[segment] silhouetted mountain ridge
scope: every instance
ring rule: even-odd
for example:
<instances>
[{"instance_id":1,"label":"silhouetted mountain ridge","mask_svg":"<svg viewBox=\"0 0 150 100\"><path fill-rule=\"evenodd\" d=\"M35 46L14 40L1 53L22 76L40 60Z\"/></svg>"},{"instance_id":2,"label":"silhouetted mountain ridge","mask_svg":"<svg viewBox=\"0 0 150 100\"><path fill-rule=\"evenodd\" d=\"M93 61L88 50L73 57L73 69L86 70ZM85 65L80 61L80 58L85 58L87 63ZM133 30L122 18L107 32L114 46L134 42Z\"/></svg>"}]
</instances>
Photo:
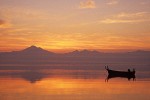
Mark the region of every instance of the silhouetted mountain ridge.
<instances>
[{"instance_id":1,"label":"silhouetted mountain ridge","mask_svg":"<svg viewBox=\"0 0 150 100\"><path fill-rule=\"evenodd\" d=\"M117 53L105 53L97 51L89 50L84 50L78 51L80 50L75 50L75 51L62 54L56 53L51 52L43 49L39 47L34 46L30 46L30 47L23 49L24 50L10 52L0 53L0 61L5 60L21 60L23 61L40 59L43 60L57 60L61 61L65 59L65 60L70 61L70 60L74 61L81 60L80 58L82 58L82 60L92 59L93 61L93 57L96 61L98 59L102 61L104 60L108 61L107 60L111 61L116 60L120 61L120 59L124 60L124 61L129 59L129 58L136 61L138 59L145 60L150 59L150 51L145 51L139 50L131 52Z\"/></svg>"},{"instance_id":2,"label":"silhouetted mountain ridge","mask_svg":"<svg viewBox=\"0 0 150 100\"><path fill-rule=\"evenodd\" d=\"M22 50L23 52L27 52L30 51L28 52L33 51L47 51L39 47L37 47L33 45L29 47Z\"/></svg>"},{"instance_id":3,"label":"silhouetted mountain ridge","mask_svg":"<svg viewBox=\"0 0 150 100\"><path fill-rule=\"evenodd\" d=\"M52 56L55 56L56 54L52 52L45 50L39 47L33 46L29 46L31 47L28 47L24 49L19 51L15 51L9 52L0 53L0 57L1 61L9 61L10 59L11 62L16 61L21 61L19 60L25 61L32 60L30 61L37 59L41 59L42 60L47 59Z\"/></svg>"},{"instance_id":4,"label":"silhouetted mountain ridge","mask_svg":"<svg viewBox=\"0 0 150 100\"><path fill-rule=\"evenodd\" d=\"M28 54L32 53L31 54L35 53L40 54L54 54L54 53L43 49L39 47L37 47L33 45L34 46L31 46L20 51L17 52L24 53L30 53Z\"/></svg>"},{"instance_id":5,"label":"silhouetted mountain ridge","mask_svg":"<svg viewBox=\"0 0 150 100\"><path fill-rule=\"evenodd\" d=\"M4 54L8 55L6 54L11 55L40 55L38 54L44 55L42 54L46 55L55 54L55 53L45 50L39 47L37 47L33 45L34 46L31 46L19 51L5 52L1 52L0 54Z\"/></svg>"},{"instance_id":6,"label":"silhouetted mountain ridge","mask_svg":"<svg viewBox=\"0 0 150 100\"><path fill-rule=\"evenodd\" d=\"M79 55L77 54L81 55L88 54L86 55L91 54L130 54L128 53L133 54L139 53L137 54L144 53L150 53L150 51L140 50L138 50L130 52L126 52L118 53L120 52L111 53L107 52L109 53L106 53L94 50L89 50L86 49L82 50L78 51L80 50L71 51L73 52L64 53L64 55L68 54L73 55ZM38 47L33 45L31 46L19 51L5 52L0 52L0 54L7 53L41 53L54 54L58 54L60 53L56 53L49 51L48 51L40 47Z\"/></svg>"},{"instance_id":7,"label":"silhouetted mountain ridge","mask_svg":"<svg viewBox=\"0 0 150 100\"><path fill-rule=\"evenodd\" d=\"M56 53L51 52L43 49L39 47L34 46L30 46L30 47L23 49L24 50L10 52L0 53L0 69L37 69L50 68L63 69L61 68L68 69L95 69L99 68L99 65L104 64L104 66L107 64L111 63L115 64L116 63L129 63L134 65L138 63L146 65L150 65L150 51L138 51L119 53L105 53L97 51L89 50L84 50L78 51L80 50L75 50L75 51L62 54ZM24 67L16 66L17 65L29 65ZM31 65L35 65L36 67L31 66L33 67L29 66ZM9 65L13 65L15 64L15 66L8 66ZM87 66L89 67L84 67Z\"/></svg>"},{"instance_id":8,"label":"silhouetted mountain ridge","mask_svg":"<svg viewBox=\"0 0 150 100\"><path fill-rule=\"evenodd\" d=\"M94 56L102 54L101 52L92 50L93 51L89 50L84 50L78 51L80 50L76 50L68 53L66 53L66 55L75 56Z\"/></svg>"}]
</instances>

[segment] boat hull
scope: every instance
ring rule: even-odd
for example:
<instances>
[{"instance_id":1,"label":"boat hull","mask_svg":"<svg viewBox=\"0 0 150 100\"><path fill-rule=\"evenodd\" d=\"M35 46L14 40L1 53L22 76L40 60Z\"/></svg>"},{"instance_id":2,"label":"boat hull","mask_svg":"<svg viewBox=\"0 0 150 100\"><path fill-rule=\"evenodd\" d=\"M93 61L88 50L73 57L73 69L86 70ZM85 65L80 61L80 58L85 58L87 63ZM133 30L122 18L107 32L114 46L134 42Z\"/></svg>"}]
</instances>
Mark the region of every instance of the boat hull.
<instances>
[{"instance_id":1,"label":"boat hull","mask_svg":"<svg viewBox=\"0 0 150 100\"><path fill-rule=\"evenodd\" d=\"M124 77L128 77L135 76L135 72L130 72L120 71L108 70L110 69L107 70L109 75L112 76L117 76Z\"/></svg>"},{"instance_id":2,"label":"boat hull","mask_svg":"<svg viewBox=\"0 0 150 100\"><path fill-rule=\"evenodd\" d=\"M129 81L132 77L134 81L135 77L135 71L118 71L107 69L105 69L109 72L108 73L107 81L112 78L120 77L123 78L127 78Z\"/></svg>"}]
</instances>

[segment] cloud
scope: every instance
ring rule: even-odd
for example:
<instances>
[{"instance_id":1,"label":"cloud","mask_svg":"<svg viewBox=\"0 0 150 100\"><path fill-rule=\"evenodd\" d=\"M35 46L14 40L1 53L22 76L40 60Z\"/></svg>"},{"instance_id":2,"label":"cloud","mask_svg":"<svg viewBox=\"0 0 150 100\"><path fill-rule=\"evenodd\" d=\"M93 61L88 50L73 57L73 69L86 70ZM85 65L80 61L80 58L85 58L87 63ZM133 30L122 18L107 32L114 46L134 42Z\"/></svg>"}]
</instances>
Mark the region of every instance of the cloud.
<instances>
[{"instance_id":1,"label":"cloud","mask_svg":"<svg viewBox=\"0 0 150 100\"><path fill-rule=\"evenodd\" d=\"M108 24L119 23L137 23L150 21L150 13L146 12L139 12L135 13L122 13L109 17L111 18L106 18L106 19L99 21L102 23Z\"/></svg>"},{"instance_id":2,"label":"cloud","mask_svg":"<svg viewBox=\"0 0 150 100\"><path fill-rule=\"evenodd\" d=\"M146 1L142 0L144 1L142 1L138 4L145 6L149 5L150 3L148 0Z\"/></svg>"},{"instance_id":3,"label":"cloud","mask_svg":"<svg viewBox=\"0 0 150 100\"><path fill-rule=\"evenodd\" d=\"M146 20L129 20L117 19L106 19L100 22L108 24L115 23L133 23L144 22Z\"/></svg>"},{"instance_id":4,"label":"cloud","mask_svg":"<svg viewBox=\"0 0 150 100\"><path fill-rule=\"evenodd\" d=\"M6 23L5 22L5 21L1 19L0 20L0 26Z\"/></svg>"},{"instance_id":5,"label":"cloud","mask_svg":"<svg viewBox=\"0 0 150 100\"><path fill-rule=\"evenodd\" d=\"M21 21L19 20L23 21L26 20L24 21L29 20L33 20L31 21L35 20L48 19L48 17L46 16L50 15L45 12L47 11L40 10L36 10L27 8L17 7L9 8L5 7L2 9L0 9L0 18L2 18L12 21L10 20L14 20Z\"/></svg>"},{"instance_id":6,"label":"cloud","mask_svg":"<svg viewBox=\"0 0 150 100\"><path fill-rule=\"evenodd\" d=\"M121 18L133 18L142 17L150 15L150 13L148 12L144 12L130 13L123 13L125 12L121 13L117 15L116 16L116 17Z\"/></svg>"},{"instance_id":7,"label":"cloud","mask_svg":"<svg viewBox=\"0 0 150 100\"><path fill-rule=\"evenodd\" d=\"M0 28L7 28L11 27L11 24L4 20L0 19Z\"/></svg>"},{"instance_id":8,"label":"cloud","mask_svg":"<svg viewBox=\"0 0 150 100\"><path fill-rule=\"evenodd\" d=\"M112 0L108 2L107 1L107 5L116 5L120 2L117 0Z\"/></svg>"},{"instance_id":9,"label":"cloud","mask_svg":"<svg viewBox=\"0 0 150 100\"><path fill-rule=\"evenodd\" d=\"M94 0L87 0L83 2L80 2L80 4L79 8L84 9L92 8L90 9L95 8L96 8L96 5Z\"/></svg>"}]
</instances>

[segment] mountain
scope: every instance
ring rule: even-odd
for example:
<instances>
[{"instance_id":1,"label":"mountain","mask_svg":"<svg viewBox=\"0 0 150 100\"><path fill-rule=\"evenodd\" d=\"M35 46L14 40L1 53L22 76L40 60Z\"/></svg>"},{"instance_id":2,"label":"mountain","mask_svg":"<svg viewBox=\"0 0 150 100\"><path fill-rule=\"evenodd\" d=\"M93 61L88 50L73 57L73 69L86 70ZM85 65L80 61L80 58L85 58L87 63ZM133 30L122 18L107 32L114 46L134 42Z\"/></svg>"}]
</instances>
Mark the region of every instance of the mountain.
<instances>
[{"instance_id":1,"label":"mountain","mask_svg":"<svg viewBox=\"0 0 150 100\"><path fill-rule=\"evenodd\" d=\"M13 63L17 63L28 62L30 61L31 62L35 61L34 62L40 61L38 60L43 60L53 57L51 56L55 56L56 54L52 52L50 52L39 47L33 46L31 46L29 47L19 51L6 52L0 53L0 64L5 62L6 63L11 63L9 62Z\"/></svg>"},{"instance_id":2,"label":"mountain","mask_svg":"<svg viewBox=\"0 0 150 100\"><path fill-rule=\"evenodd\" d=\"M25 55L23 56L28 55L51 55L49 54L54 55L55 53L45 50L39 47L33 46L31 46L29 47L19 51L15 51L9 52L0 53L1 54L3 54L8 55L6 54L11 55Z\"/></svg>"},{"instance_id":3,"label":"mountain","mask_svg":"<svg viewBox=\"0 0 150 100\"><path fill-rule=\"evenodd\" d=\"M0 60L4 58L9 58L7 59L14 57L14 59L18 58L19 57L25 58L28 57L29 59L34 58L45 58L49 57L47 58L58 57L56 58L62 57L60 58L68 56L73 57L95 57L104 58L102 57L107 58L115 58L120 57L118 58L129 57L138 57L136 56L144 57L150 57L150 51L146 51L140 50L130 52L118 53L105 53L97 51L85 50L80 50L82 51L77 50L70 52L62 54L58 54L48 51L36 46L33 45L29 47L19 51L5 52L1 52L0 55Z\"/></svg>"},{"instance_id":4,"label":"mountain","mask_svg":"<svg viewBox=\"0 0 150 100\"><path fill-rule=\"evenodd\" d=\"M29 47L24 49L25 50L20 51L23 52L29 52L33 53L38 52L48 52L48 51L43 49L39 47L37 47L33 45Z\"/></svg>"},{"instance_id":5,"label":"mountain","mask_svg":"<svg viewBox=\"0 0 150 100\"><path fill-rule=\"evenodd\" d=\"M33 45L34 46L31 46L22 50L17 52L17 53L24 54L37 54L40 55L38 54L45 55L54 55L55 53L45 50L39 47L37 47Z\"/></svg>"},{"instance_id":6,"label":"mountain","mask_svg":"<svg viewBox=\"0 0 150 100\"><path fill-rule=\"evenodd\" d=\"M127 63L130 65L134 65L138 67L137 65L141 66L142 65L146 66L147 69L149 69L150 61L150 51L144 51L140 50L131 52L117 53L105 53L97 51L86 50L82 50L80 51L76 50L72 52L61 54L57 54L43 49L39 47L33 46L31 46L29 47L19 51L8 52L0 53L0 69L42 69L46 68L67 69L96 69L101 68L98 66L104 66L108 64L113 66L114 65L117 63L118 64L124 64L124 67Z\"/></svg>"},{"instance_id":7,"label":"mountain","mask_svg":"<svg viewBox=\"0 0 150 100\"><path fill-rule=\"evenodd\" d=\"M128 54L141 55L150 55L150 51L138 50L136 51L128 52Z\"/></svg>"},{"instance_id":8,"label":"mountain","mask_svg":"<svg viewBox=\"0 0 150 100\"><path fill-rule=\"evenodd\" d=\"M78 51L80 50L75 50L75 51L67 53L64 55L73 56L100 56L102 54L104 54L98 51L84 50Z\"/></svg>"}]
</instances>

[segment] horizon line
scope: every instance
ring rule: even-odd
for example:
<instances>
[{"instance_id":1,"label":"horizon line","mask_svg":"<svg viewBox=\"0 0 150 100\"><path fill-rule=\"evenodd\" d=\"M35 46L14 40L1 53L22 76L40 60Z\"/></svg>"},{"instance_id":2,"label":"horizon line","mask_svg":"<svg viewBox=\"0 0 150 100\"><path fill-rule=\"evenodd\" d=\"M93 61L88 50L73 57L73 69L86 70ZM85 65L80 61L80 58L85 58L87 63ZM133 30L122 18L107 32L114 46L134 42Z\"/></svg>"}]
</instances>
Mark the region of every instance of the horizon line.
<instances>
[{"instance_id":1,"label":"horizon line","mask_svg":"<svg viewBox=\"0 0 150 100\"><path fill-rule=\"evenodd\" d=\"M62 54L68 53L76 51L82 52L83 51L94 51L102 53L125 53L129 52L144 51L150 51L150 50L138 49L46 49L39 46L33 45L29 46L28 46L22 49L11 50L9 51L10 50L6 51L1 51L0 49L0 53L7 52L14 52L21 51L28 48L33 47L40 48L49 52L55 53Z\"/></svg>"}]
</instances>

